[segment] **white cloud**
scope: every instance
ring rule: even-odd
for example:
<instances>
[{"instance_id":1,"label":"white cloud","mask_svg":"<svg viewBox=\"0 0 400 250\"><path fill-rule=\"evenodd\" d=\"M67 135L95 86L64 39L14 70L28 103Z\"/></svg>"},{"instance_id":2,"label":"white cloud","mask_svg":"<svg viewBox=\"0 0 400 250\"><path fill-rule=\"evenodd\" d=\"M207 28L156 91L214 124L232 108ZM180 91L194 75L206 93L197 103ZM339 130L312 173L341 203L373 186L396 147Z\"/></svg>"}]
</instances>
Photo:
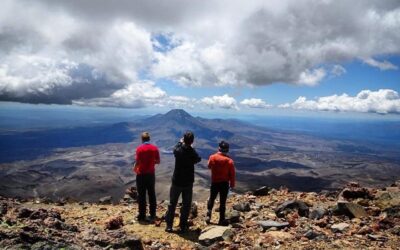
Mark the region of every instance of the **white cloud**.
<instances>
[{"instance_id":1,"label":"white cloud","mask_svg":"<svg viewBox=\"0 0 400 250\"><path fill-rule=\"evenodd\" d=\"M279 105L280 108L286 108L301 109L323 111L344 111L357 112L386 114L389 113L400 113L400 98L398 92L390 89L381 89L377 91L365 90L360 92L355 96L350 96L346 94L321 97L314 100L307 100L307 98L302 96L298 98L295 102Z\"/></svg>"},{"instance_id":2,"label":"white cloud","mask_svg":"<svg viewBox=\"0 0 400 250\"><path fill-rule=\"evenodd\" d=\"M224 95L220 96L218 96L206 97L202 98L200 102L205 105L206 105L211 108L217 108L230 109L234 109L238 110L240 108L238 108L236 100L232 97L227 94Z\"/></svg>"},{"instance_id":3,"label":"white cloud","mask_svg":"<svg viewBox=\"0 0 400 250\"><path fill-rule=\"evenodd\" d=\"M256 98L251 98L249 99L245 99L240 102L240 104L250 108L269 108L273 106L268 104L264 101L264 100Z\"/></svg>"},{"instance_id":4,"label":"white cloud","mask_svg":"<svg viewBox=\"0 0 400 250\"><path fill-rule=\"evenodd\" d=\"M373 67L379 68L379 69L383 71L388 70L398 70L398 66L395 65L386 60L383 61L383 62L375 60L376 59L371 58L367 58L363 60L363 62Z\"/></svg>"},{"instance_id":5,"label":"white cloud","mask_svg":"<svg viewBox=\"0 0 400 250\"><path fill-rule=\"evenodd\" d=\"M319 1L313 0L295 1L291 0L273 1L256 0L249 2L224 0L160 1L155 5L152 1L122 0L116 5L106 0L89 1L71 0L51 1L3 0L0 9L0 101L8 100L25 102L70 103L74 100L83 100L109 98L119 90L124 91L133 83L168 78L181 85L188 86L233 86L264 85L280 82L313 86L330 76L337 76L345 72L341 66L334 66L331 71L328 65L338 65L359 58L366 58L365 63L383 70L394 69L399 67L387 61L376 61L381 55L400 55L400 4L398 0L376 1L355 0ZM163 42L153 38L162 33L169 38Z\"/></svg>"},{"instance_id":6,"label":"white cloud","mask_svg":"<svg viewBox=\"0 0 400 250\"><path fill-rule=\"evenodd\" d=\"M68 104L77 99L101 98L109 96L117 90L126 88L129 83L139 81L139 73L147 68L154 58L150 32L145 30L129 20L116 19L106 23L97 23L74 16L60 8L50 11L39 3L24 4L24 1L6 1L2 5L0 12L0 100L40 103L59 103Z\"/></svg>"},{"instance_id":7,"label":"white cloud","mask_svg":"<svg viewBox=\"0 0 400 250\"><path fill-rule=\"evenodd\" d=\"M68 86L72 84L73 80L69 73L70 70L77 68L78 64L66 60L62 61L54 60L48 57L33 55L21 55L17 58L3 58L3 62L0 66L0 86L3 92L15 92L22 96L38 93L45 94L50 94L53 88Z\"/></svg>"},{"instance_id":8,"label":"white cloud","mask_svg":"<svg viewBox=\"0 0 400 250\"><path fill-rule=\"evenodd\" d=\"M297 82L302 85L314 86L318 84L326 75L326 71L322 68L318 68L311 71L309 70L308 69L301 73Z\"/></svg>"},{"instance_id":9,"label":"white cloud","mask_svg":"<svg viewBox=\"0 0 400 250\"><path fill-rule=\"evenodd\" d=\"M357 8L352 7L348 1L311 1L301 2L288 0L277 2L252 1L247 7L239 3L217 4L207 13L199 13L186 26L181 24L179 32L174 32L175 36L180 37L192 46L190 50L186 50L185 60L178 60L176 52L183 50L188 45L184 42L172 51L163 54L164 58L152 66L156 69L160 67L167 70L162 72L157 70L158 76L167 77L187 86L242 84L264 85L276 82L282 82L314 86L324 79L329 73L334 77L344 73L343 68L335 67L333 71L324 70L324 65L338 64L361 57L370 57L376 55L398 54L400 50L400 36L397 31L400 27L399 17L400 13L399 4L393 1L377 4L369 2L357 1ZM207 60L201 56L202 52L216 47L218 45L217 55L220 60ZM171 65L168 60L184 62L195 67Z\"/></svg>"},{"instance_id":10,"label":"white cloud","mask_svg":"<svg viewBox=\"0 0 400 250\"><path fill-rule=\"evenodd\" d=\"M198 100L194 98L190 98L185 96L170 96L160 101L162 102L159 103L160 106L166 106L172 108L179 108L183 109L188 108L192 109L196 107L197 107L198 101Z\"/></svg>"},{"instance_id":11,"label":"white cloud","mask_svg":"<svg viewBox=\"0 0 400 250\"><path fill-rule=\"evenodd\" d=\"M205 48L198 48L195 43L185 42L184 43L176 47L165 53L156 53L156 60L158 62L153 65L152 72L156 77L162 78L164 77L172 79L181 85L186 86L195 86L212 85L216 86L229 85L235 85L240 84L238 79L239 67L239 62L226 54L224 45L217 43Z\"/></svg>"},{"instance_id":12,"label":"white cloud","mask_svg":"<svg viewBox=\"0 0 400 250\"><path fill-rule=\"evenodd\" d=\"M134 83L127 85L124 89L120 89L111 94L109 97L74 100L72 103L76 105L87 106L112 107L137 108L141 108L153 104L160 105L167 96L165 92L161 89L155 86L154 82L147 81Z\"/></svg>"}]
</instances>

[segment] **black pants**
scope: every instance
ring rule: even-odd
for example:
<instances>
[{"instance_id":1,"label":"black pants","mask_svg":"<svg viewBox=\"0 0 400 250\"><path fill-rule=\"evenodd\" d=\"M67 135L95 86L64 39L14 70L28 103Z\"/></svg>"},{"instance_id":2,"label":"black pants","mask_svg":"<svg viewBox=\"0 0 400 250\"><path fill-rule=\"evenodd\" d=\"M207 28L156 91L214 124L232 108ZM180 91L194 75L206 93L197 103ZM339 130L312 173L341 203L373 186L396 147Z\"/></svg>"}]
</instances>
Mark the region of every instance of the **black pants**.
<instances>
[{"instance_id":1,"label":"black pants","mask_svg":"<svg viewBox=\"0 0 400 250\"><path fill-rule=\"evenodd\" d=\"M146 190L147 192L149 197L150 211L150 216L155 217L156 215L156 205L155 184L155 174L142 174L136 176L136 180L138 195L139 213L139 217L145 218L146 214Z\"/></svg>"},{"instance_id":2,"label":"black pants","mask_svg":"<svg viewBox=\"0 0 400 250\"><path fill-rule=\"evenodd\" d=\"M215 200L219 192L220 202L220 207L219 211L220 215L220 221L225 219L226 203L227 197L229 190L229 183L227 182L220 182L216 183L212 183L211 186L210 193L210 197L207 206L208 212L210 217L214 204Z\"/></svg>"},{"instance_id":3,"label":"black pants","mask_svg":"<svg viewBox=\"0 0 400 250\"><path fill-rule=\"evenodd\" d=\"M170 190L170 202L168 206L168 210L166 216L166 222L168 227L172 227L176 208L180 194L182 194L182 206L180 212L180 227L182 228L188 225L187 224L187 223L191 207L193 190L193 185L182 187L172 184Z\"/></svg>"}]
</instances>

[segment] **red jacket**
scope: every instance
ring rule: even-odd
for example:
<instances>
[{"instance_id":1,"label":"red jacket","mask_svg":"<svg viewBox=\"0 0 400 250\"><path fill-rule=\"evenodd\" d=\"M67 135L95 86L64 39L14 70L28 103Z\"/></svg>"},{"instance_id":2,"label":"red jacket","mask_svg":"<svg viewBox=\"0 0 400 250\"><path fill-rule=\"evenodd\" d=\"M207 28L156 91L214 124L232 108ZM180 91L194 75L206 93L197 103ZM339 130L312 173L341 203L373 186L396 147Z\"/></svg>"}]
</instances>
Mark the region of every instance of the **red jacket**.
<instances>
[{"instance_id":1,"label":"red jacket","mask_svg":"<svg viewBox=\"0 0 400 250\"><path fill-rule=\"evenodd\" d=\"M233 160L228 156L221 153L222 152L218 152L210 156L208 163L208 168L211 169L211 174L212 182L214 183L221 182L225 182L229 181L230 182L230 186L231 188L235 187L235 169Z\"/></svg>"},{"instance_id":2,"label":"red jacket","mask_svg":"<svg viewBox=\"0 0 400 250\"><path fill-rule=\"evenodd\" d=\"M138 147L137 146L135 159L136 161L135 170L134 170L138 175L143 174L155 174L155 164L159 164L160 162L160 157L159 152L157 147L149 143L143 143L143 144Z\"/></svg>"}]
</instances>

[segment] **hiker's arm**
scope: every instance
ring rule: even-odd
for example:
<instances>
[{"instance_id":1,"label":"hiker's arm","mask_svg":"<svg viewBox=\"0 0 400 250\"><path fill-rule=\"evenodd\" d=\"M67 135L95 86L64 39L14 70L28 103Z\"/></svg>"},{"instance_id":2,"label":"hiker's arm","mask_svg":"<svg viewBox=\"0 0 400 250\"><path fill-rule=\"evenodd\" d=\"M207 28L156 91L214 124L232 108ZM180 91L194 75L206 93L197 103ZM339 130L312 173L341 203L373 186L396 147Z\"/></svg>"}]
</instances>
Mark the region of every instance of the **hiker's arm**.
<instances>
[{"instance_id":1,"label":"hiker's arm","mask_svg":"<svg viewBox=\"0 0 400 250\"><path fill-rule=\"evenodd\" d=\"M155 164L160 164L160 156L158 148L156 151L155 160Z\"/></svg>"},{"instance_id":2,"label":"hiker's arm","mask_svg":"<svg viewBox=\"0 0 400 250\"><path fill-rule=\"evenodd\" d=\"M181 141L178 142L174 147L173 152L176 157L177 155L177 154L182 146L183 142L182 144L182 138Z\"/></svg>"},{"instance_id":3,"label":"hiker's arm","mask_svg":"<svg viewBox=\"0 0 400 250\"><path fill-rule=\"evenodd\" d=\"M195 150L194 149L194 154L193 158L194 164L199 163L201 160L201 158Z\"/></svg>"},{"instance_id":4,"label":"hiker's arm","mask_svg":"<svg viewBox=\"0 0 400 250\"><path fill-rule=\"evenodd\" d=\"M212 169L214 162L212 157L211 155L208 161L208 168L211 169Z\"/></svg>"},{"instance_id":5,"label":"hiker's arm","mask_svg":"<svg viewBox=\"0 0 400 250\"><path fill-rule=\"evenodd\" d=\"M233 161L231 161L230 163L230 167L229 165L230 169L229 173L230 179L230 188L234 188L235 186L235 169Z\"/></svg>"},{"instance_id":6,"label":"hiker's arm","mask_svg":"<svg viewBox=\"0 0 400 250\"><path fill-rule=\"evenodd\" d=\"M132 171L135 173L137 173L138 168L139 164L139 153L136 149L135 156L135 162L133 164Z\"/></svg>"}]
</instances>

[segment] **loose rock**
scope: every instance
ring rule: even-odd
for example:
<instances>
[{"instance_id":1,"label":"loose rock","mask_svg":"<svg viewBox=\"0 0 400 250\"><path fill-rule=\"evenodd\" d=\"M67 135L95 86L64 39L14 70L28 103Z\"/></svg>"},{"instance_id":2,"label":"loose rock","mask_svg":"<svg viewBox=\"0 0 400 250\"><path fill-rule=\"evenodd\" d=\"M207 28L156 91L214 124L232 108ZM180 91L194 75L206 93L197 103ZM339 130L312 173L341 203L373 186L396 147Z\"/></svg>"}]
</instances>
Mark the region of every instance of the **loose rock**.
<instances>
[{"instance_id":1,"label":"loose rock","mask_svg":"<svg viewBox=\"0 0 400 250\"><path fill-rule=\"evenodd\" d=\"M107 196L100 198L99 201L100 204L111 204L112 201L112 197L110 196Z\"/></svg>"},{"instance_id":2,"label":"loose rock","mask_svg":"<svg viewBox=\"0 0 400 250\"><path fill-rule=\"evenodd\" d=\"M320 236L321 234L316 232L312 230L308 230L303 236L310 240L312 240Z\"/></svg>"},{"instance_id":3,"label":"loose rock","mask_svg":"<svg viewBox=\"0 0 400 250\"><path fill-rule=\"evenodd\" d=\"M275 212L278 217L284 217L286 214L286 212L289 212L294 209L297 210L297 211L299 215L304 217L308 217L309 213L309 208L303 201L297 200L293 200L285 202L279 206L275 209Z\"/></svg>"},{"instance_id":4,"label":"loose rock","mask_svg":"<svg viewBox=\"0 0 400 250\"><path fill-rule=\"evenodd\" d=\"M227 221L228 220L230 224L235 223L239 223L240 221L240 212L235 210L232 210L232 211L228 213L227 217Z\"/></svg>"},{"instance_id":5,"label":"loose rock","mask_svg":"<svg viewBox=\"0 0 400 250\"><path fill-rule=\"evenodd\" d=\"M293 235L287 232L279 231L270 231L265 233L265 236L270 237L274 239L282 241L287 240L293 239L294 237Z\"/></svg>"},{"instance_id":6,"label":"loose rock","mask_svg":"<svg viewBox=\"0 0 400 250\"><path fill-rule=\"evenodd\" d=\"M247 212L251 210L250 205L248 202L243 202L245 203L239 203L234 205L233 208L235 210L242 212Z\"/></svg>"},{"instance_id":7,"label":"loose rock","mask_svg":"<svg viewBox=\"0 0 400 250\"><path fill-rule=\"evenodd\" d=\"M350 225L346 223L337 223L339 224L335 224L331 226L331 230L334 232L338 232L342 233L343 232L350 227Z\"/></svg>"},{"instance_id":8,"label":"loose rock","mask_svg":"<svg viewBox=\"0 0 400 250\"><path fill-rule=\"evenodd\" d=\"M288 227L289 225L289 223L287 222L278 222L270 220L266 220L268 221L260 221L256 223L262 227L264 231L274 227L274 228L278 229L282 229Z\"/></svg>"},{"instance_id":9,"label":"loose rock","mask_svg":"<svg viewBox=\"0 0 400 250\"><path fill-rule=\"evenodd\" d=\"M363 207L357 204L349 202L338 202L337 205L337 207L335 211L335 214L340 215L347 215L352 218L358 218L367 217L368 215Z\"/></svg>"},{"instance_id":10,"label":"loose rock","mask_svg":"<svg viewBox=\"0 0 400 250\"><path fill-rule=\"evenodd\" d=\"M21 208L17 210L17 218L26 218L30 216L33 212L32 210L25 208Z\"/></svg>"},{"instance_id":11,"label":"loose rock","mask_svg":"<svg viewBox=\"0 0 400 250\"><path fill-rule=\"evenodd\" d=\"M121 228L124 225L122 216L115 216L117 217L113 217L108 220L105 225L105 229L113 230Z\"/></svg>"},{"instance_id":12,"label":"loose rock","mask_svg":"<svg viewBox=\"0 0 400 250\"><path fill-rule=\"evenodd\" d=\"M218 241L226 240L232 237L233 231L229 228L231 227L217 226L210 226L202 230L202 231L199 237L199 243L203 245L208 246Z\"/></svg>"},{"instance_id":13,"label":"loose rock","mask_svg":"<svg viewBox=\"0 0 400 250\"><path fill-rule=\"evenodd\" d=\"M310 212L309 217L309 218L314 220L318 220L324 217L327 212L325 209L321 208L317 208L315 209L314 209Z\"/></svg>"},{"instance_id":14,"label":"loose rock","mask_svg":"<svg viewBox=\"0 0 400 250\"><path fill-rule=\"evenodd\" d=\"M350 200L360 198L369 199L373 199L373 196L368 189L359 187L351 187L343 189L340 195L342 197L345 199Z\"/></svg>"},{"instance_id":15,"label":"loose rock","mask_svg":"<svg viewBox=\"0 0 400 250\"><path fill-rule=\"evenodd\" d=\"M268 194L271 189L272 188L266 187L268 186L263 186L263 187L256 189L253 193L253 195L258 196L263 196L268 195Z\"/></svg>"}]
</instances>

